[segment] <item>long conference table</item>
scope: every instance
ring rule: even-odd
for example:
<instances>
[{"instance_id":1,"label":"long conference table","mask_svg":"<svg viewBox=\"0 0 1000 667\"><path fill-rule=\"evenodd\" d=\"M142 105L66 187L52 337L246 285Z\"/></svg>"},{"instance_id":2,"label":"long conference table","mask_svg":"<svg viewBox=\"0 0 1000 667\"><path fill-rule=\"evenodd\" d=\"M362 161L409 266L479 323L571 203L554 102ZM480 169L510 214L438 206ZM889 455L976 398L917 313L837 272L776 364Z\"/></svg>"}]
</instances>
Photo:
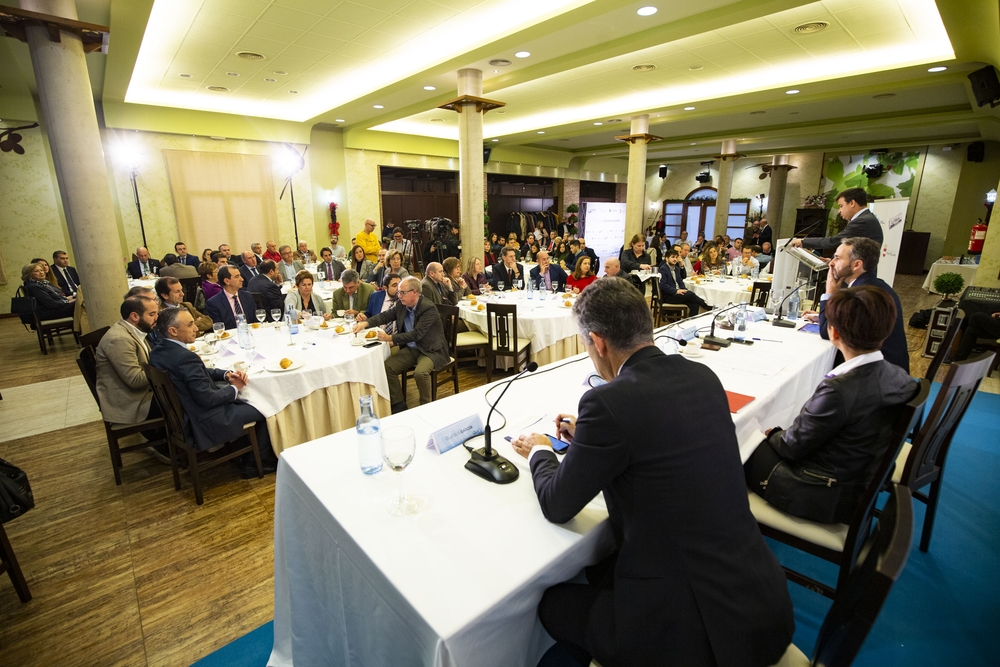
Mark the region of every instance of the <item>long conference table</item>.
<instances>
[{"instance_id":1,"label":"long conference table","mask_svg":"<svg viewBox=\"0 0 1000 667\"><path fill-rule=\"evenodd\" d=\"M504 436L533 430L552 432L547 420L559 412L576 413L580 396L588 389L593 366L585 354L546 366L518 380L504 398L494 420L494 447L520 469L520 479L505 486L490 484L463 469L469 454L460 446L440 455L424 446L433 431L475 413L485 422L489 404L500 394L499 383L467 391L400 414L382 418L382 426L408 425L418 440L414 459L403 475L404 489L422 504L419 513L402 517L389 516L385 505L397 490L397 476L387 468L373 477L360 473L355 432L349 429L285 451L280 458L276 482L274 646L268 665L417 665L441 667L534 665L552 642L538 621L536 607L545 588L574 577L614 549L602 495L597 497L571 521L561 526L547 522L539 509L526 460L515 454ZM754 322L749 335L763 339L748 347L736 345L692 359L713 368L726 390L752 396L754 400L732 415L744 462L760 442L767 427L789 425L832 364L835 349L816 335ZM669 407L667 378L662 387L649 387ZM677 419L698 419L698 415L677 415Z\"/></svg>"}]
</instances>

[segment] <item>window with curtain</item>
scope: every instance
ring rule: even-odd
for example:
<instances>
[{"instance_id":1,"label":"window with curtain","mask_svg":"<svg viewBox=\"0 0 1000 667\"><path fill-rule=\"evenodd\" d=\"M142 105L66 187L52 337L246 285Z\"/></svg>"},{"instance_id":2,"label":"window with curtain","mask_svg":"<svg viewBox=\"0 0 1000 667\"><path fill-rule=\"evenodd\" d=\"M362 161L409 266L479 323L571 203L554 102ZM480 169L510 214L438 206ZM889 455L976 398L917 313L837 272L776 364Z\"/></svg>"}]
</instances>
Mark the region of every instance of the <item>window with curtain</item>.
<instances>
[{"instance_id":1,"label":"window with curtain","mask_svg":"<svg viewBox=\"0 0 1000 667\"><path fill-rule=\"evenodd\" d=\"M190 252L200 255L202 248L215 248L224 243L229 244L234 255L248 249L252 243L277 239L278 227L271 164L268 155L255 155L177 150L164 150L172 197L176 214L180 238L187 244Z\"/></svg>"}]
</instances>

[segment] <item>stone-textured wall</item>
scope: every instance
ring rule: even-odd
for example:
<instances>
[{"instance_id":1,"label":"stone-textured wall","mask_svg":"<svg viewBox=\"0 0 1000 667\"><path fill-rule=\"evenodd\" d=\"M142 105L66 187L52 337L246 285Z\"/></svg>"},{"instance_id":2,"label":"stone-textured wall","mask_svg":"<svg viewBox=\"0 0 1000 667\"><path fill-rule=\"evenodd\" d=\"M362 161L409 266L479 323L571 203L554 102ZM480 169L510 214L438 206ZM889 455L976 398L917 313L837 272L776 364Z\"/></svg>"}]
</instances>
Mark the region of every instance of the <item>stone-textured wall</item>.
<instances>
[{"instance_id":1,"label":"stone-textured wall","mask_svg":"<svg viewBox=\"0 0 1000 667\"><path fill-rule=\"evenodd\" d=\"M925 269L944 254L943 248L948 231L958 183L966 151L960 149L950 150L943 150L944 146L935 146L929 148L926 154L920 185L915 197L911 198L912 222L911 230L917 232L930 232L931 236L925 262Z\"/></svg>"}]
</instances>

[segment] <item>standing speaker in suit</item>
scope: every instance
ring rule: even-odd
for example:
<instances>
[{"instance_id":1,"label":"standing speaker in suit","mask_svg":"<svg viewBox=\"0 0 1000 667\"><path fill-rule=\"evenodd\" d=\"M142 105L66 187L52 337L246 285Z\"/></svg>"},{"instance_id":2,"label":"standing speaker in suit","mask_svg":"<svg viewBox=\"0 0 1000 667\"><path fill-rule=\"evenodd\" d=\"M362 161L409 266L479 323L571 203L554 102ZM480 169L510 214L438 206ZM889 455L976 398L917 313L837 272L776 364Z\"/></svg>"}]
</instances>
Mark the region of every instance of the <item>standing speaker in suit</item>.
<instances>
[{"instance_id":1,"label":"standing speaker in suit","mask_svg":"<svg viewBox=\"0 0 1000 667\"><path fill-rule=\"evenodd\" d=\"M840 193L837 198L839 214L842 218L849 221L847 226L838 234L830 237L794 239L789 244L793 247L803 247L809 249L828 249L838 247L844 238L862 237L871 239L881 246L884 239L882 227L878 219L867 207L867 193L861 188L851 188Z\"/></svg>"},{"instance_id":2,"label":"standing speaker in suit","mask_svg":"<svg viewBox=\"0 0 1000 667\"><path fill-rule=\"evenodd\" d=\"M543 627L559 642L555 650L585 666L593 659L604 665L658 665L762 667L777 662L792 639L794 620L784 572L765 543L749 508L738 444L725 392L714 372L679 355L665 355L654 345L649 308L641 294L623 280L598 280L581 293L573 312L591 360L606 384L588 390L579 402L579 416L559 415L556 424L560 438L571 443L561 462L543 435L531 434L514 441L514 450L527 457L542 513L553 523L568 523L602 490L617 550L608 560L588 571L589 584L560 584L545 591L538 610ZM665 383L671 387L670 410L647 388ZM678 414L699 414L698 421L677 420Z\"/></svg>"}]
</instances>

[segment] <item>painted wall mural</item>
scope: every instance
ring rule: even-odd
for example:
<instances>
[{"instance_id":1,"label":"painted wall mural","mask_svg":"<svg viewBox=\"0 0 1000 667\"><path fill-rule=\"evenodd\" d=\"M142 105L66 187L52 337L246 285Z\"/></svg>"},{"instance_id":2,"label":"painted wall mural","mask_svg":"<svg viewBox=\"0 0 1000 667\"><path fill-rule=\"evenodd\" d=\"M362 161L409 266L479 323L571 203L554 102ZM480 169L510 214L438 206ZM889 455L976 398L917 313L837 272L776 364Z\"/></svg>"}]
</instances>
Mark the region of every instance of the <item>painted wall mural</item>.
<instances>
[{"instance_id":1,"label":"painted wall mural","mask_svg":"<svg viewBox=\"0 0 1000 667\"><path fill-rule=\"evenodd\" d=\"M821 194L826 194L826 208L830 213L829 218L831 227L839 232L846 224L837 213L836 195L846 189L859 187L864 189L872 198L907 198L912 197L923 151L906 151L904 152L890 152L874 155L854 155L824 156L824 167Z\"/></svg>"}]
</instances>

